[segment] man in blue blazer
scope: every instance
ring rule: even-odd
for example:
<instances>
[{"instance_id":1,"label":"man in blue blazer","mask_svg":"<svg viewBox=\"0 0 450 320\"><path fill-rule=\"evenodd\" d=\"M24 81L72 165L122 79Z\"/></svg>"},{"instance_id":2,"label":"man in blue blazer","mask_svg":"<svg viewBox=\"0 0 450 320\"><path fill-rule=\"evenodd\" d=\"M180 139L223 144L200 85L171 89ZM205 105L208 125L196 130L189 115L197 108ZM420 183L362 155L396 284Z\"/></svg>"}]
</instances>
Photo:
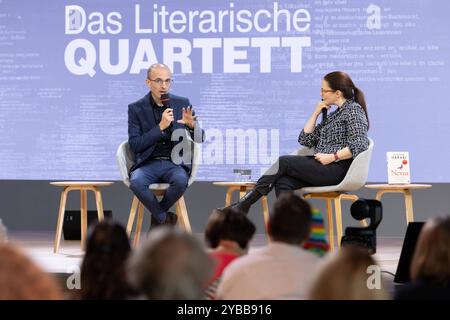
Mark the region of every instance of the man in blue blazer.
<instances>
[{"instance_id":1,"label":"man in blue blazer","mask_svg":"<svg viewBox=\"0 0 450 320\"><path fill-rule=\"evenodd\" d=\"M146 96L128 106L128 125L129 145L135 156L135 164L130 171L130 188L138 198L151 213L151 227L162 224L175 225L177 221L177 215L168 211L183 194L187 187L191 169L190 152L190 139L199 142L204 142L204 132L199 128L189 99L169 94L169 90L172 82L170 69L165 64L154 64L148 69L146 83L150 91ZM170 185L160 203L149 187L152 183L166 183ZM183 161L188 153L190 155L188 161ZM180 152L175 151L180 149L179 143L183 144Z\"/></svg>"}]
</instances>

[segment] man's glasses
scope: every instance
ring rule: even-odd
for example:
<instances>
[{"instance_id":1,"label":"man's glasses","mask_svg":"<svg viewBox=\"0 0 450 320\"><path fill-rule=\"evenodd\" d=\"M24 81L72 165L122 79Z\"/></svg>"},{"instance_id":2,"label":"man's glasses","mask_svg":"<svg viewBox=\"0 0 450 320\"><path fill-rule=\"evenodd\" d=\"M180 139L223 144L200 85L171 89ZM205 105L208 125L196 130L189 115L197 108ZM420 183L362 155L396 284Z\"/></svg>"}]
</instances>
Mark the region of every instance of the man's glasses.
<instances>
[{"instance_id":1,"label":"man's glasses","mask_svg":"<svg viewBox=\"0 0 450 320\"><path fill-rule=\"evenodd\" d=\"M167 86L171 86L169 85L173 84L173 80L171 79L169 79L163 80L159 78L155 79L148 79L151 81L158 84L160 86L162 86L164 84Z\"/></svg>"}]
</instances>

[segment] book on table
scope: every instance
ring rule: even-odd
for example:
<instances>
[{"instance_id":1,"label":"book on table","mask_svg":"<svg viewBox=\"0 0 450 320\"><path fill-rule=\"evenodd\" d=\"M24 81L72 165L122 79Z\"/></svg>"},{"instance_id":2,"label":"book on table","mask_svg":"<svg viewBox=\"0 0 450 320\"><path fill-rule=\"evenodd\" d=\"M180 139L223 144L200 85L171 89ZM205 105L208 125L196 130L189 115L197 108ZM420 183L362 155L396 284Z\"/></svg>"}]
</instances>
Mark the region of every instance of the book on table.
<instances>
[{"instance_id":1,"label":"book on table","mask_svg":"<svg viewBox=\"0 0 450 320\"><path fill-rule=\"evenodd\" d=\"M388 180L388 184L409 184L411 181L411 177L409 156L409 152L387 152L387 158Z\"/></svg>"}]
</instances>

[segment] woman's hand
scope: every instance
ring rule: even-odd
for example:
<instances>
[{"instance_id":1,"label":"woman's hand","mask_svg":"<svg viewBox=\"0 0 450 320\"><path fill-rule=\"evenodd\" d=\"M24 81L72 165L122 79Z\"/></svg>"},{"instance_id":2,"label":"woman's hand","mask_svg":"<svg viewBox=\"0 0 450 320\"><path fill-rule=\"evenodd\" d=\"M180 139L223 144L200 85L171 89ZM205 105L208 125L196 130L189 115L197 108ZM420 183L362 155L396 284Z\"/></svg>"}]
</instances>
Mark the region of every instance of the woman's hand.
<instances>
[{"instance_id":1,"label":"woman's hand","mask_svg":"<svg viewBox=\"0 0 450 320\"><path fill-rule=\"evenodd\" d=\"M331 106L325 104L323 101L319 101L317 105L316 106L316 110L315 108L314 113L317 117L318 116L321 114L323 108L327 108L325 109L329 110Z\"/></svg>"},{"instance_id":2,"label":"woman's hand","mask_svg":"<svg viewBox=\"0 0 450 320\"><path fill-rule=\"evenodd\" d=\"M315 109L313 113L305 124L304 129L303 129L305 133L312 133L314 130L317 119L321 113L323 108L326 108L327 110L331 107L327 105L322 101L318 101L320 102L317 104Z\"/></svg>"},{"instance_id":3,"label":"woman's hand","mask_svg":"<svg viewBox=\"0 0 450 320\"><path fill-rule=\"evenodd\" d=\"M327 165L335 161L335 159L334 154L333 154L318 153L314 155L315 159L321 163L323 165Z\"/></svg>"}]
</instances>

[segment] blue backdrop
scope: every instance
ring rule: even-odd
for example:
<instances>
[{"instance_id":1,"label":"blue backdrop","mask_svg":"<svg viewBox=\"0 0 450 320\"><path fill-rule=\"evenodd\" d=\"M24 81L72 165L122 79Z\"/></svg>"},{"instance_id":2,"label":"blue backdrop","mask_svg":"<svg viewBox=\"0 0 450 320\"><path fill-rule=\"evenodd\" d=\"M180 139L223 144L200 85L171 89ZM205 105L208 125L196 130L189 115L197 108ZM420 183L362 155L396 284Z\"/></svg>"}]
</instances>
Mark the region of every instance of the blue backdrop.
<instances>
[{"instance_id":1,"label":"blue backdrop","mask_svg":"<svg viewBox=\"0 0 450 320\"><path fill-rule=\"evenodd\" d=\"M174 81L172 93L189 97L209 138L202 147L202 162L198 176L199 180L233 180L233 168L252 169L253 180L279 155L290 153L298 147L298 134L318 101L322 77L330 71L341 70L348 72L356 84L366 95L371 125L369 134L376 142L369 177L370 181L387 181L386 151L409 151L413 182L450 182L450 172L437 163L430 166L431 161L442 163L450 157L447 140L450 130L446 95L450 89L444 78L449 72L449 26L447 15L450 3L444 0L354 1L347 0L283 1L122 1L117 0L79 1L38 1L1 0L0 9L0 179L120 179L114 158L117 147L127 136L127 105L146 94L145 79L147 66L155 62L165 62L172 68Z\"/></svg>"}]
</instances>

